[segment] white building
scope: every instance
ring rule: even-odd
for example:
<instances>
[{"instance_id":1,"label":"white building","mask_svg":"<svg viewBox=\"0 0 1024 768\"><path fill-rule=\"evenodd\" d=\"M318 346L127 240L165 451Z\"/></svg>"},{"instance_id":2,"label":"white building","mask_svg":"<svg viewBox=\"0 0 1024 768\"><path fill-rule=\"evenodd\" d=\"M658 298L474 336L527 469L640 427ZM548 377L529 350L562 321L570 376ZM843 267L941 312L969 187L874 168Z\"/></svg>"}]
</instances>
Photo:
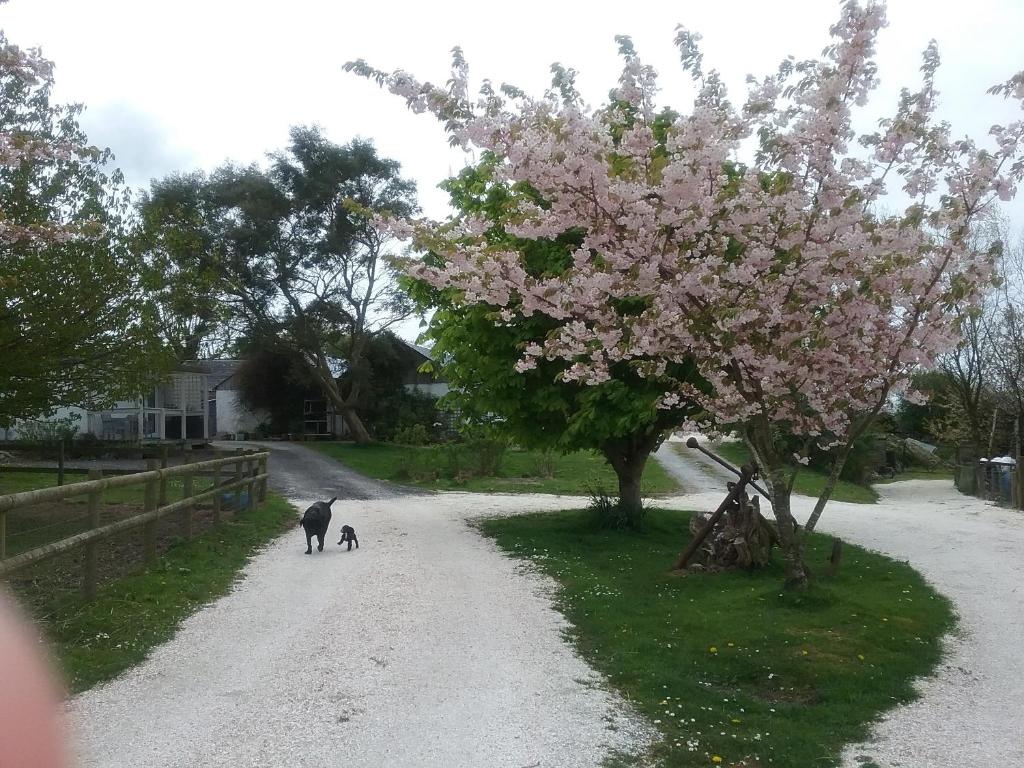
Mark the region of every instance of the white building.
<instances>
[{"instance_id":1,"label":"white building","mask_svg":"<svg viewBox=\"0 0 1024 768\"><path fill-rule=\"evenodd\" d=\"M61 407L41 421L73 420L79 434L91 434L102 440L136 441L145 440L205 440L210 437L207 395L209 389L208 374L197 368L183 366L169 376L168 382L135 399L116 402L109 408L95 411L74 407ZM18 427L3 430L5 440L18 439Z\"/></svg>"}]
</instances>

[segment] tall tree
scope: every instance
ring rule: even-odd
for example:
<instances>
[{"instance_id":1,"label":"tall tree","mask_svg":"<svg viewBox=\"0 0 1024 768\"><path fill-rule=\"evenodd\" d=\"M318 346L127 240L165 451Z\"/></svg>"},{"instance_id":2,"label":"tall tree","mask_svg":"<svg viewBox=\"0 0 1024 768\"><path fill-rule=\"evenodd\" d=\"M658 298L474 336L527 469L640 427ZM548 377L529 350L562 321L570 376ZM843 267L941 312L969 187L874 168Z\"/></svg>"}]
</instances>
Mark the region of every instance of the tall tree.
<instances>
[{"instance_id":1,"label":"tall tree","mask_svg":"<svg viewBox=\"0 0 1024 768\"><path fill-rule=\"evenodd\" d=\"M154 334L152 313L139 282L139 264L125 243L123 221L127 200L118 171L108 175L103 170L112 159L110 152L90 146L77 121L82 106L50 104L54 68L37 50L21 50L0 34L0 424L38 416L60 406L97 407L119 398L136 395L161 374L166 361Z\"/></svg>"},{"instance_id":2,"label":"tall tree","mask_svg":"<svg viewBox=\"0 0 1024 768\"><path fill-rule=\"evenodd\" d=\"M694 410L687 402L659 409L664 387L628 360L609 367L607 380L592 386L566 375L573 364L561 358L541 359L532 366L519 366L525 347L540 344L560 327L559 321L541 312L517 318L486 303L465 302L463 290L453 287L437 287L427 280L414 280L410 292L424 310L435 310L425 335L434 342L434 355L451 387L448 399L466 419L487 422L523 446L563 451L596 450L602 453L618 476L618 502L624 515L636 514L641 508L641 478L651 452L658 447L670 429L680 426ZM490 223L488 239L493 248L505 248L522 253L522 266L536 279L557 275L569 267L584 235L579 230L546 241L518 238L509 233L519 200L533 191L505 183L496 176L496 158L490 154L482 162L445 183L453 206L464 217L477 217ZM672 363L673 376L696 380L692 364ZM613 310L628 315L641 309L637 302L617 301ZM427 258L429 263L441 266L446 258L439 254Z\"/></svg>"},{"instance_id":3,"label":"tall tree","mask_svg":"<svg viewBox=\"0 0 1024 768\"><path fill-rule=\"evenodd\" d=\"M134 246L145 258L144 281L154 300L160 333L165 343L178 361L217 356L230 340L227 324L229 306L224 302L219 276L221 242L216 208L208 193L206 177L200 172L190 174L174 175L153 183L152 190L143 194L137 205L138 218L133 235Z\"/></svg>"},{"instance_id":4,"label":"tall tree","mask_svg":"<svg viewBox=\"0 0 1024 768\"><path fill-rule=\"evenodd\" d=\"M293 128L289 148L271 156L270 169L225 167L212 174L208 187L217 210L223 253L221 259L222 287L236 315L254 338L272 339L283 349L298 353L326 398L341 415L358 443L371 440L357 412L362 380L354 376L346 386L339 381L340 373L360 366L369 339L409 317L414 307L399 286L391 258L394 238L372 226L375 215L407 217L417 212L414 183L401 178L397 162L379 157L371 143L356 140L346 145L332 144L315 128Z\"/></svg>"},{"instance_id":5,"label":"tall tree","mask_svg":"<svg viewBox=\"0 0 1024 768\"><path fill-rule=\"evenodd\" d=\"M659 135L655 71L641 62L628 38L618 38L625 65L609 105L587 110L573 87L572 72L556 67L554 89L541 100L485 84L478 101L469 100L465 62L458 52L447 88L419 82L404 71L387 74L355 61L348 67L389 87L415 110L435 113L458 142L495 154L497 179L532 191L511 202L506 230L521 240L546 242L577 231L583 237L568 266L556 273L535 274L524 263L524 250L491 238L494 222L473 214L447 222L396 223L390 231L410 235L435 257L411 268L414 275L441 290L453 289L460 303L490 307L495 322L517 323L539 314L556 322L543 338L524 346L517 367L524 372L555 358L569 363L560 380L600 386L623 361L664 387L659 407L673 408L685 400L700 408L709 427L740 423L771 490L789 586L808 584L802 539L791 510L793 472L785 435L841 446L835 465L836 478L855 442L889 398L919 368L956 341L956 311L971 306L991 275L993 255L970 246L970 224L998 198L1010 199L1024 171L1019 155L1024 122L991 129L996 147L984 151L969 140L951 140L949 125L935 122L937 51L933 43L924 53L922 89L903 93L894 115L874 134L856 136L852 110L865 102L876 81L874 38L885 22L881 5L845 2L830 45L819 60L783 62L777 73L752 84L742 109L733 107L716 72L704 70L697 36L681 28L676 37L682 64L698 85L693 111L671 115L664 137ZM885 215L877 204L894 178L913 202L897 215ZM692 360L708 390L672 375L669 364ZM994 90L1024 101L1024 72ZM741 162L742 143L756 136L759 148L751 162ZM828 485L807 525L812 527L832 492Z\"/></svg>"}]
</instances>

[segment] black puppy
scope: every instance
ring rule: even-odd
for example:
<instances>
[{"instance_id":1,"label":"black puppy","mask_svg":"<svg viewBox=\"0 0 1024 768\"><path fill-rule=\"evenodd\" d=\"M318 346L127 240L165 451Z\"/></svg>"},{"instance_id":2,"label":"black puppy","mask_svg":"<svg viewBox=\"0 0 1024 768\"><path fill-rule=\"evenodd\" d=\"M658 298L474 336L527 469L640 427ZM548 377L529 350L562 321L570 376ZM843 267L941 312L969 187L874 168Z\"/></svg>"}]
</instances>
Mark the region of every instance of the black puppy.
<instances>
[{"instance_id":1,"label":"black puppy","mask_svg":"<svg viewBox=\"0 0 1024 768\"><path fill-rule=\"evenodd\" d=\"M323 551L324 545L324 540L332 515L330 507L338 497L334 497L328 502L317 502L307 509L299 523L304 529L307 541L307 549L305 554L311 554L312 548L312 538L315 534L318 541L318 551Z\"/></svg>"},{"instance_id":2,"label":"black puppy","mask_svg":"<svg viewBox=\"0 0 1024 768\"><path fill-rule=\"evenodd\" d=\"M341 529L342 533L341 538L338 543L338 546L345 542L348 541L348 547L347 551L351 551L352 545L354 542L358 550L359 546L358 541L354 529L348 525L343 525Z\"/></svg>"}]
</instances>

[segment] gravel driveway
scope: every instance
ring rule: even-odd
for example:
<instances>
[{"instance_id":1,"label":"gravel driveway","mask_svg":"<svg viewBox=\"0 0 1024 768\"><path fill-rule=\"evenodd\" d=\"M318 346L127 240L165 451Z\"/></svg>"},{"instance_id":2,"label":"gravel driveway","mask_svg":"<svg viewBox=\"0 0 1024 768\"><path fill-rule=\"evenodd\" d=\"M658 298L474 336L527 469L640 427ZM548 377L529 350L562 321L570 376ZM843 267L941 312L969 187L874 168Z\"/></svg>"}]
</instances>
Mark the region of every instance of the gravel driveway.
<instances>
[{"instance_id":1,"label":"gravel driveway","mask_svg":"<svg viewBox=\"0 0 1024 768\"><path fill-rule=\"evenodd\" d=\"M961 620L956 635L946 638L947 654L933 677L920 681L921 699L891 711L875 728L870 743L849 746L844 757L844 767L854 768L870 761L884 768L959 768L963 766L1024 767L1024 515L957 493L950 481L914 480L876 486L881 498L875 505L829 502L817 529L910 563L954 603ZM718 490L670 500L666 503L683 508L714 509L725 496L724 481ZM678 453L662 464L684 484L701 467L694 462L682 475L676 472ZM803 521L813 508L814 499L793 496L793 512Z\"/></svg>"},{"instance_id":2,"label":"gravel driveway","mask_svg":"<svg viewBox=\"0 0 1024 768\"><path fill-rule=\"evenodd\" d=\"M509 560L466 524L474 516L577 506L582 500L547 496L413 495L407 489L364 479L301 446L277 443L271 463L276 483L301 510L315 498L346 492L336 505L332 533L345 521L358 530L362 549L347 553L331 541L324 553L306 557L300 530L284 535L250 563L236 591L187 619L178 635L144 663L117 680L76 697L69 706L82 766L487 766L521 768L596 766L612 751L641 752L651 732L568 647L561 637L565 624L548 599L553 583ZM829 504L820 530L910 562L956 604L962 622L935 677L920 682L921 700L891 711L875 728L873 741L848 748L843 764L912 768L1024 765L1021 714L1024 710L1024 516L957 494L948 481L913 481L882 486L878 505ZM719 476L698 486L708 490L665 501L681 508L714 508L725 494ZM794 512L808 514L813 500L795 497ZM692 484L702 465L684 469Z\"/></svg>"},{"instance_id":3,"label":"gravel driveway","mask_svg":"<svg viewBox=\"0 0 1024 768\"><path fill-rule=\"evenodd\" d=\"M574 654L561 635L566 626L549 599L552 582L507 558L465 523L472 516L577 506L582 501L548 496L410 495L399 488L361 478L301 446L274 443L271 465L275 483L301 510L315 499L346 492L336 504L326 551L304 556L305 542L299 528L277 540L251 562L236 590L187 619L176 637L119 679L76 697L68 706L81 767L188 767L475 766L522 768L598 766L612 750L642 752L648 732L621 699L602 690L601 679ZM354 525L362 548L348 552L335 545L341 523Z\"/></svg>"}]
</instances>

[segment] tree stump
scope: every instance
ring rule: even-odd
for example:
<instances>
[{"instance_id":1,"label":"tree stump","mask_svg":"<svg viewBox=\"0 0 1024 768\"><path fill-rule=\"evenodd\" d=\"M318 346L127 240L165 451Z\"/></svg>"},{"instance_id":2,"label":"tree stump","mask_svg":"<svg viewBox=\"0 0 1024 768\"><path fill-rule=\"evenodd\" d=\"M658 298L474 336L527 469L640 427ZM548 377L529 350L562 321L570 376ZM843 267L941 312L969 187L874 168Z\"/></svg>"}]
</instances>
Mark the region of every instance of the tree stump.
<instances>
[{"instance_id":1,"label":"tree stump","mask_svg":"<svg viewBox=\"0 0 1024 768\"><path fill-rule=\"evenodd\" d=\"M754 568L766 565L770 560L772 547L779 542L777 529L760 514L758 497L749 498L745 492L726 511L716 527L706 538L691 561L705 571L729 568ZM696 535L712 516L709 512L692 516L689 526L691 533Z\"/></svg>"}]
</instances>

